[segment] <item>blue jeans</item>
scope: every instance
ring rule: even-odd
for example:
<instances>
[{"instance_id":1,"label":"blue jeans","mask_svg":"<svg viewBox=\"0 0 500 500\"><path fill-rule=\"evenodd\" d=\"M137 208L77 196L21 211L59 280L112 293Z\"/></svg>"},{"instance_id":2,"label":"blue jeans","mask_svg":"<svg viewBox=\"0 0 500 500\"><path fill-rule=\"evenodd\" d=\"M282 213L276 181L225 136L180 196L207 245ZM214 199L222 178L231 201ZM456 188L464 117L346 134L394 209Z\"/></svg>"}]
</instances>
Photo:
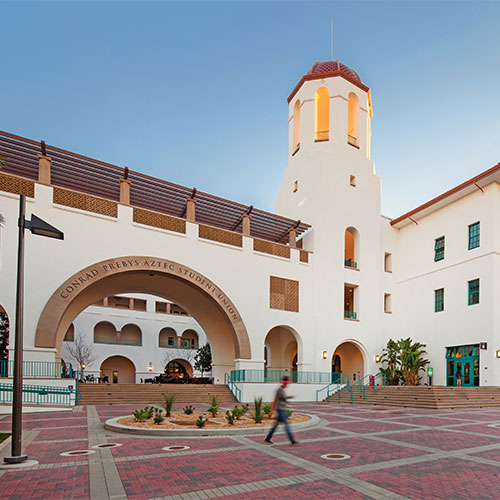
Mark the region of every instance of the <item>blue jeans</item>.
<instances>
[{"instance_id":1,"label":"blue jeans","mask_svg":"<svg viewBox=\"0 0 500 500\"><path fill-rule=\"evenodd\" d=\"M266 438L267 441L271 440L272 437L276 429L280 422L284 423L286 432L290 441L294 442L295 440L291 432L287 419L287 414L286 410L277 410L277 418L275 423L271 429L270 430Z\"/></svg>"}]
</instances>

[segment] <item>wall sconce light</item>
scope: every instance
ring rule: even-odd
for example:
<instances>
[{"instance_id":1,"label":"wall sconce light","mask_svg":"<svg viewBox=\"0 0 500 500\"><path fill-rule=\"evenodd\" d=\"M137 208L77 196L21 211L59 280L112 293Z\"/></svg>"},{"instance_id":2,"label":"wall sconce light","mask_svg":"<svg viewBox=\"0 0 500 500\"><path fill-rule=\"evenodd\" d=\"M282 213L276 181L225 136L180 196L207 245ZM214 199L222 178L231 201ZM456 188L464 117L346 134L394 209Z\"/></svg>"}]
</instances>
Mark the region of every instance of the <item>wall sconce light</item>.
<instances>
[{"instance_id":1,"label":"wall sconce light","mask_svg":"<svg viewBox=\"0 0 500 500\"><path fill-rule=\"evenodd\" d=\"M496 357L499 358L500 358L500 350L497 350L496 353Z\"/></svg>"},{"instance_id":2,"label":"wall sconce light","mask_svg":"<svg viewBox=\"0 0 500 500\"><path fill-rule=\"evenodd\" d=\"M322 355L323 359L327 359L328 355L327 351L323 351Z\"/></svg>"},{"instance_id":3,"label":"wall sconce light","mask_svg":"<svg viewBox=\"0 0 500 500\"><path fill-rule=\"evenodd\" d=\"M378 363L380 362L381 358L381 356L380 355L376 355L375 358L375 362Z\"/></svg>"},{"instance_id":4,"label":"wall sconce light","mask_svg":"<svg viewBox=\"0 0 500 500\"><path fill-rule=\"evenodd\" d=\"M153 366L151 362L150 362L148 367L148 371L152 372L153 370Z\"/></svg>"},{"instance_id":5,"label":"wall sconce light","mask_svg":"<svg viewBox=\"0 0 500 500\"><path fill-rule=\"evenodd\" d=\"M86 368L86 364L81 364L81 368L84 369Z\"/></svg>"}]
</instances>

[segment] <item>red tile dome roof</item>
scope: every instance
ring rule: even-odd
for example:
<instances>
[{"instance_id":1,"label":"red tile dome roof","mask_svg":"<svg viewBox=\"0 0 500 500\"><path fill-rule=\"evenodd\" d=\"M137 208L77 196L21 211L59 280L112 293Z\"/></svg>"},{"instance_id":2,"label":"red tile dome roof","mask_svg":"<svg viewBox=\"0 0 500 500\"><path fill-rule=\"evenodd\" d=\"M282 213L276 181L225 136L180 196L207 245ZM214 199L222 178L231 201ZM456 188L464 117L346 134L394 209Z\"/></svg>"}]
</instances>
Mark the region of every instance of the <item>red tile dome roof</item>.
<instances>
[{"instance_id":1,"label":"red tile dome roof","mask_svg":"<svg viewBox=\"0 0 500 500\"><path fill-rule=\"evenodd\" d=\"M328 73L336 71L340 71L351 78L361 83L361 79L357 73L357 72L342 63L337 60L333 61L317 62L314 64L308 74L315 74Z\"/></svg>"}]
</instances>

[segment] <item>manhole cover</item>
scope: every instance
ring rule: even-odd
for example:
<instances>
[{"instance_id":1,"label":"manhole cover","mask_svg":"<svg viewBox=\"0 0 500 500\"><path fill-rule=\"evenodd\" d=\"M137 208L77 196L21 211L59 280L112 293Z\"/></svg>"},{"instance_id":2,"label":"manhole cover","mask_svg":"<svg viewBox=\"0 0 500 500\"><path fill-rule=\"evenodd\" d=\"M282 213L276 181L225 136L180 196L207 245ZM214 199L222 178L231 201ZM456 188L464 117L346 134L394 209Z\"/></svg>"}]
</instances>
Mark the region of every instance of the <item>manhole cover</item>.
<instances>
[{"instance_id":1,"label":"manhole cover","mask_svg":"<svg viewBox=\"0 0 500 500\"><path fill-rule=\"evenodd\" d=\"M496 423L494 424L490 424L487 426L495 428L500 428L500 423Z\"/></svg>"},{"instance_id":2,"label":"manhole cover","mask_svg":"<svg viewBox=\"0 0 500 500\"><path fill-rule=\"evenodd\" d=\"M163 447L162 450L169 451L181 451L186 450L190 448L189 446L175 445L173 446Z\"/></svg>"},{"instance_id":3,"label":"manhole cover","mask_svg":"<svg viewBox=\"0 0 500 500\"><path fill-rule=\"evenodd\" d=\"M351 458L349 455L345 454L336 453L332 453L330 454L326 454L321 456L322 459L329 460L345 460Z\"/></svg>"},{"instance_id":4,"label":"manhole cover","mask_svg":"<svg viewBox=\"0 0 500 500\"><path fill-rule=\"evenodd\" d=\"M97 449L104 448L111 448L123 446L121 444L117 443L102 443L104 444L99 444L92 447L95 448L99 448Z\"/></svg>"},{"instance_id":5,"label":"manhole cover","mask_svg":"<svg viewBox=\"0 0 500 500\"><path fill-rule=\"evenodd\" d=\"M92 450L74 450L72 451L60 453L61 456L81 456L88 455L96 452Z\"/></svg>"}]
</instances>

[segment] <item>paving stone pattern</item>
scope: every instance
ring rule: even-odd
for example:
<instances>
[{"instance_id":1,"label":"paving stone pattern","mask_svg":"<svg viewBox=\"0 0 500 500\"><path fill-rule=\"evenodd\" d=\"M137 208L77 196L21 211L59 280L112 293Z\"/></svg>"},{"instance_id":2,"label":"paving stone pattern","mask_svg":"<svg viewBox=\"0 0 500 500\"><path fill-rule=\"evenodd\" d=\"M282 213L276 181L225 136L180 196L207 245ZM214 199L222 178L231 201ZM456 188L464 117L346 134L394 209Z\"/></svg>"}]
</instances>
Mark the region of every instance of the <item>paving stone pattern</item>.
<instances>
[{"instance_id":1,"label":"paving stone pattern","mask_svg":"<svg viewBox=\"0 0 500 500\"><path fill-rule=\"evenodd\" d=\"M108 418L129 414L134 406L92 406L75 408L72 412L28 414L22 419L28 457L39 462L38 466L22 470L0 470L0 500L42 499L61 500L83 499L100 500L195 500L217 498L231 500L290 499L297 500L330 499L394 499L450 500L455 499L498 499L500 479L500 409L466 411L407 409L315 403L295 404L295 409L317 415L321 420L317 427L295 432L300 444L292 447L283 432L275 433L273 446L262 443L264 436L198 437L165 437L124 435L104 430L103 422ZM96 453L86 456L60 456L64 452L91 448ZM10 432L10 415L0 418L0 432ZM348 460L324 460L321 454L348 454ZM175 445L190 446L186 451L166 451L161 448ZM104 443L120 443L121 447L98 449L91 447ZM0 459L11 451L4 446L0 451Z\"/></svg>"}]
</instances>

